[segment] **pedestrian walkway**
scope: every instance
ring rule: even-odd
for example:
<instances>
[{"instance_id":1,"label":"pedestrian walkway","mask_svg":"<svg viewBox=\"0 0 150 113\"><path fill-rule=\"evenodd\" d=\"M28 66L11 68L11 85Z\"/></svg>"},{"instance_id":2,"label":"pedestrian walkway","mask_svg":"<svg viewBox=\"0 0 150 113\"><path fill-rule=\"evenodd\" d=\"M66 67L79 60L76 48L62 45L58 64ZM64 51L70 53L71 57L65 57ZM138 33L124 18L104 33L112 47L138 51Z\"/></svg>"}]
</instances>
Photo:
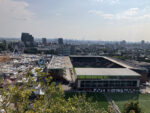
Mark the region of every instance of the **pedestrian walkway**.
<instances>
[{"instance_id":1,"label":"pedestrian walkway","mask_svg":"<svg viewBox=\"0 0 150 113\"><path fill-rule=\"evenodd\" d=\"M110 105L112 105L113 109L114 109L115 113L121 113L120 109L119 108L115 103L107 94L106 92L105 94L104 94L106 98Z\"/></svg>"}]
</instances>

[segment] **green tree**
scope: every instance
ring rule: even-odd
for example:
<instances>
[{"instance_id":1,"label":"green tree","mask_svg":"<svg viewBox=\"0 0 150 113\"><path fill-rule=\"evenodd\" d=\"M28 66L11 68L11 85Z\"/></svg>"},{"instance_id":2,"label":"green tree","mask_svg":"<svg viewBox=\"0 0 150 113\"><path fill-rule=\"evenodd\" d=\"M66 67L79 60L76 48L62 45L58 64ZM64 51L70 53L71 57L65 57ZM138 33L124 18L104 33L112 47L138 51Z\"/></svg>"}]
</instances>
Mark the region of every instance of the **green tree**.
<instances>
[{"instance_id":1,"label":"green tree","mask_svg":"<svg viewBox=\"0 0 150 113\"><path fill-rule=\"evenodd\" d=\"M132 101L127 103L124 105L123 113L142 113L142 111L140 107L139 108L139 103L137 102Z\"/></svg>"},{"instance_id":2,"label":"green tree","mask_svg":"<svg viewBox=\"0 0 150 113\"><path fill-rule=\"evenodd\" d=\"M23 83L24 84L17 84L6 87L1 89L2 100L0 104L0 108L5 110L4 111L7 113L107 113L104 109L100 109L96 108L97 104L98 103L95 103L91 104L92 99L87 99L85 95L77 95L71 98L66 99L65 96L64 92L62 89L60 84L58 85L57 86L55 82L52 82L52 78L50 77L48 73L45 73L40 70L36 70L38 74L38 80L36 81L35 82L31 75L32 73L30 72L26 74L27 81L26 79ZM36 86L40 86L40 88L46 93L43 95L36 96L36 98L32 100L29 99Z\"/></svg>"},{"instance_id":3,"label":"green tree","mask_svg":"<svg viewBox=\"0 0 150 113\"><path fill-rule=\"evenodd\" d=\"M115 113L115 112L112 105L109 105L107 109L108 113Z\"/></svg>"}]
</instances>

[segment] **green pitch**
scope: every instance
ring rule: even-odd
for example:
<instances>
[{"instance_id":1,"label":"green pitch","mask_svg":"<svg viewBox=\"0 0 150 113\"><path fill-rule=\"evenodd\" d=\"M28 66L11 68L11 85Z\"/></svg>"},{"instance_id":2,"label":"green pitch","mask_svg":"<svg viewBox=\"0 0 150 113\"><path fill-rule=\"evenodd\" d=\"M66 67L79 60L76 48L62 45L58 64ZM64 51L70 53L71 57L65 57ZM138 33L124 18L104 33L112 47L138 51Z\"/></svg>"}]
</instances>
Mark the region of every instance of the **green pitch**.
<instances>
[{"instance_id":1,"label":"green pitch","mask_svg":"<svg viewBox=\"0 0 150 113\"><path fill-rule=\"evenodd\" d=\"M124 104L131 100L134 100L139 102L140 107L141 107L143 112L146 113L150 113L150 94L135 94L121 93L116 93L112 94L109 94L109 96L113 99L120 109L122 112Z\"/></svg>"}]
</instances>

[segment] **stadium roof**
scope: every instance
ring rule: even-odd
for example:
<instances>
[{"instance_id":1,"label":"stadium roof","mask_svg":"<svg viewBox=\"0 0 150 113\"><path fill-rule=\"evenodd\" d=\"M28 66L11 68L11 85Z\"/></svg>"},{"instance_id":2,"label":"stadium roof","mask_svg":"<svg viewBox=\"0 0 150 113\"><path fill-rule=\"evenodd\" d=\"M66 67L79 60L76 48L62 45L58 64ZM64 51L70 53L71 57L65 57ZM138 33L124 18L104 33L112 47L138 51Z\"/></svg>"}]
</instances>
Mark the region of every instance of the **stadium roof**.
<instances>
[{"instance_id":1,"label":"stadium roof","mask_svg":"<svg viewBox=\"0 0 150 113\"><path fill-rule=\"evenodd\" d=\"M124 67L130 69L143 69L140 67L138 67L134 65L132 65L126 62L121 61L123 60L117 59L110 57L103 56L103 58L104 58L112 62Z\"/></svg>"},{"instance_id":2,"label":"stadium roof","mask_svg":"<svg viewBox=\"0 0 150 113\"><path fill-rule=\"evenodd\" d=\"M88 55L71 55L68 57L83 57L87 58L92 57L90 58L95 57L97 58L98 57L103 57L101 56Z\"/></svg>"},{"instance_id":3,"label":"stadium roof","mask_svg":"<svg viewBox=\"0 0 150 113\"><path fill-rule=\"evenodd\" d=\"M53 56L49 65L48 64L48 69L58 69L71 68L73 67L69 57L65 56Z\"/></svg>"},{"instance_id":4,"label":"stadium roof","mask_svg":"<svg viewBox=\"0 0 150 113\"><path fill-rule=\"evenodd\" d=\"M130 69L141 69L139 70L143 69L141 70L145 69L141 67L138 67L130 63L122 61L123 60L112 58L113 57L100 56L96 56L92 55L94 56L90 55L70 55L70 57L80 57L78 58L82 57L85 58L83 57L88 58L93 58L91 57L95 58L99 58L100 57L112 62L113 63L117 64L123 67Z\"/></svg>"},{"instance_id":5,"label":"stadium roof","mask_svg":"<svg viewBox=\"0 0 150 113\"><path fill-rule=\"evenodd\" d=\"M76 74L78 76L84 75L85 76L92 76L90 75L95 76L141 76L141 75L129 69L125 68L75 68Z\"/></svg>"}]
</instances>

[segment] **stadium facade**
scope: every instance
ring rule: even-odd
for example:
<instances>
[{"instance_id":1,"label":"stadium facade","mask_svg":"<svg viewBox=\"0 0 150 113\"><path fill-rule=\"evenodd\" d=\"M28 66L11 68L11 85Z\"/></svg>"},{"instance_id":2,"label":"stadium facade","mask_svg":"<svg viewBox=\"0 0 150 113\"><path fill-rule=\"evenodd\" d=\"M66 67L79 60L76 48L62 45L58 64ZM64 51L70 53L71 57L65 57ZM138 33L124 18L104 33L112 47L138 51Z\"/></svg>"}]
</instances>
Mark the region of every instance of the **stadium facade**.
<instances>
[{"instance_id":1,"label":"stadium facade","mask_svg":"<svg viewBox=\"0 0 150 113\"><path fill-rule=\"evenodd\" d=\"M48 67L49 70L63 70L63 77L69 81L70 82L74 83L76 89L81 90L87 91L100 90L105 92L110 91L116 90L127 91L125 90L131 91L135 91L139 90L140 85L140 83L145 82L146 82L147 79L146 78L147 70L143 68L130 65L119 60L108 57L100 56L71 56L67 57L59 56L53 56L50 64ZM63 62L58 60L62 59L61 60L64 58ZM61 65L57 65L60 63ZM62 75L59 76L62 77ZM65 60L66 58L66 62Z\"/></svg>"},{"instance_id":2,"label":"stadium facade","mask_svg":"<svg viewBox=\"0 0 150 113\"><path fill-rule=\"evenodd\" d=\"M131 70L124 68L75 68L76 76L77 76L76 83L76 88L83 90L89 89L89 90L94 89L98 90L101 89L103 90L104 88L107 92L107 90L116 89L123 89L123 90L127 89L131 89L138 90L140 84L140 80L139 80L141 75Z\"/></svg>"}]
</instances>

